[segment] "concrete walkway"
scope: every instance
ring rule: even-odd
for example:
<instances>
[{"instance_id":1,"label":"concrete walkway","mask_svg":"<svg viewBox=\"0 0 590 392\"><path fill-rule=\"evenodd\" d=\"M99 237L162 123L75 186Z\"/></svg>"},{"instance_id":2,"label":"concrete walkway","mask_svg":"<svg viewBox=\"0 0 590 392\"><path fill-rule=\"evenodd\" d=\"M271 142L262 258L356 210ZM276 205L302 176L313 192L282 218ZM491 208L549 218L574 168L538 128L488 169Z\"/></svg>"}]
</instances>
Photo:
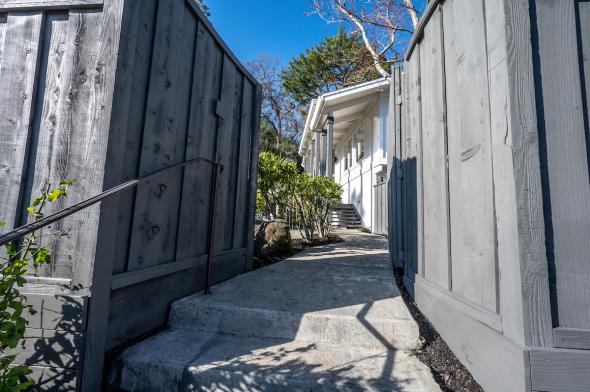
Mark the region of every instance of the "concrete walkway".
<instances>
[{"instance_id":1,"label":"concrete walkway","mask_svg":"<svg viewBox=\"0 0 590 392\"><path fill-rule=\"evenodd\" d=\"M132 391L440 391L428 369L412 354L418 343L418 328L405 305L395 284L385 238L352 231L340 231L346 242L308 249L287 260L216 285L211 296L194 295L173 303L169 323L170 329L132 347L123 354L121 380L123 389Z\"/></svg>"}]
</instances>

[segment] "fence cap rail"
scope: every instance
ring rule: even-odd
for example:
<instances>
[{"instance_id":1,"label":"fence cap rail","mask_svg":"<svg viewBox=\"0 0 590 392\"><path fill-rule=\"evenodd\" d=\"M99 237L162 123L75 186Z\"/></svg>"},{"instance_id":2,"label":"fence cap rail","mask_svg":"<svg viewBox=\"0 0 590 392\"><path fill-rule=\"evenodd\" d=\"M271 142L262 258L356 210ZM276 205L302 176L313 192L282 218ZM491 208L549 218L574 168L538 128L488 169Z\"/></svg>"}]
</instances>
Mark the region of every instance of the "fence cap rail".
<instances>
[{"instance_id":1,"label":"fence cap rail","mask_svg":"<svg viewBox=\"0 0 590 392\"><path fill-rule=\"evenodd\" d=\"M428 6L415 30L415 31L408 46L408 48L404 57L405 61L409 60L416 46L422 38L425 28L433 14L438 8L438 6L443 4L445 0L433 0L429 2Z\"/></svg>"}]
</instances>

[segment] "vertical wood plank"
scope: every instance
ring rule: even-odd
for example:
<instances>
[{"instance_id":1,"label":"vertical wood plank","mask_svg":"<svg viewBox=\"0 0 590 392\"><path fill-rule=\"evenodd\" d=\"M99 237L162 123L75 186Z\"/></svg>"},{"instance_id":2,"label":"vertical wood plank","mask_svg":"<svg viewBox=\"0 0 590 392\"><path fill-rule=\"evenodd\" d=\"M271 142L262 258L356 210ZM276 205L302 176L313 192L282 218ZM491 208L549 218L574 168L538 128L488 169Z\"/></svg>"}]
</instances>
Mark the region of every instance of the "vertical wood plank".
<instances>
[{"instance_id":1,"label":"vertical wood plank","mask_svg":"<svg viewBox=\"0 0 590 392\"><path fill-rule=\"evenodd\" d=\"M423 164L424 236L424 244L425 276L428 280L444 288L449 289L449 255L448 232L448 198L447 191L445 117L444 108L441 36L440 12L435 12L426 26L420 52L421 76L422 112Z\"/></svg>"},{"instance_id":2,"label":"vertical wood plank","mask_svg":"<svg viewBox=\"0 0 590 392\"><path fill-rule=\"evenodd\" d=\"M420 58L421 58L422 45L418 43L415 48L412 56L408 61L407 69L408 97L408 121L406 127L407 131L405 135L406 141L406 152L404 156L404 176L409 179L406 182L406 205L408 206L412 200L416 199L416 220L414 226L412 221L413 217L406 218L406 225L404 229L409 236L407 242L407 247L416 249L417 273L424 277L425 264L424 253L424 211L423 152L422 119L422 87ZM415 179L415 195L411 187L410 178Z\"/></svg>"},{"instance_id":3,"label":"vertical wood plank","mask_svg":"<svg viewBox=\"0 0 590 392\"><path fill-rule=\"evenodd\" d=\"M0 14L0 74L2 71L2 64L4 55L5 37L6 28L7 22L7 15L5 14Z\"/></svg>"},{"instance_id":4,"label":"vertical wood plank","mask_svg":"<svg viewBox=\"0 0 590 392\"><path fill-rule=\"evenodd\" d=\"M2 88L0 92L0 131L0 189L5 190L5 194L0 200L0 215L7 224L4 228L0 228L0 233L8 231L17 225L21 199L23 194L23 181L26 174L27 154L30 141L34 99L37 79L43 12L31 12L29 13L10 13L7 18L5 30L6 35L3 53L2 68L0 75L0 84Z\"/></svg>"},{"instance_id":5,"label":"vertical wood plank","mask_svg":"<svg viewBox=\"0 0 590 392\"><path fill-rule=\"evenodd\" d=\"M491 149L489 87L485 21L482 1L454 0L443 5L444 14L445 60L447 100L450 217L451 221L452 291L462 297L496 312L496 267L493 183L493 171ZM471 23L457 23L458 20L469 20Z\"/></svg>"},{"instance_id":6,"label":"vertical wood plank","mask_svg":"<svg viewBox=\"0 0 590 392\"><path fill-rule=\"evenodd\" d=\"M104 350L104 345L107 326L113 256L113 232L111 228L115 222L115 207L107 201L100 206L100 215L95 219L93 215L88 221L87 231L79 242L87 246L81 253L77 251L73 273L73 284L90 285L92 290L87 323L88 328L85 343L81 390L88 391L100 390ZM106 0L102 12L97 12L87 19L89 34L94 34L98 39L91 76L94 84L94 104L90 115L91 123L88 128L82 129L81 136L88 140L88 145L82 154L83 159L75 158L81 165L80 169L85 170L88 174L80 180L89 188L83 197L88 197L101 191L103 187L104 177L104 164L107 154L108 135L110 128L112 101L116 76L116 70L123 5L123 0ZM80 263L87 258L88 263ZM95 162L101 162L98 168ZM80 139L74 138L75 143Z\"/></svg>"},{"instance_id":7,"label":"vertical wood plank","mask_svg":"<svg viewBox=\"0 0 590 392\"><path fill-rule=\"evenodd\" d=\"M55 167L52 156L55 145L61 144L62 140L58 126L60 111L60 97L64 88L64 59L67 46L69 19L67 13L47 15L44 25L44 39L43 52L40 56L40 66L38 96L33 125L33 136L31 144L31 153L36 155L30 159L28 181L33 183L27 185L24 198L23 204L29 205L31 199L44 192L48 182L54 186L62 179L56 178ZM54 276L71 277L71 261L63 257L55 257L51 265L41 267L40 276ZM55 244L50 247L52 255L56 255L57 248ZM20 211L25 217L20 221L25 222L27 217L26 212ZM40 232L53 231L53 226ZM48 211L52 209L52 206L48 206Z\"/></svg>"},{"instance_id":8,"label":"vertical wood plank","mask_svg":"<svg viewBox=\"0 0 590 392\"><path fill-rule=\"evenodd\" d=\"M138 173L142 135L146 109L154 36L157 5L157 0L132 0L125 3L124 18L122 25L120 54L118 64L118 79L114 96L111 130L108 156L105 165L106 174L105 189L136 177ZM117 213L117 225L112 229L117 231L113 269L114 273L124 272L126 268L130 235L130 227L132 223L136 191L132 190L116 196Z\"/></svg>"},{"instance_id":9,"label":"vertical wood plank","mask_svg":"<svg viewBox=\"0 0 590 392\"><path fill-rule=\"evenodd\" d=\"M100 52L101 12L86 10L71 10L68 17L65 50L62 60L61 77L56 82L54 93L58 95L56 107L48 106L48 121L43 124L41 140L43 144L35 164L36 174L33 183L33 192L38 193L47 182L55 186L63 179L72 178L77 180L75 188L68 197L48 206L46 212L51 213L83 200L102 191L103 158L101 155L104 151L108 137L104 129L97 129L95 125L95 115L96 105L100 107L103 87L97 57ZM95 206L57 222L49 227L50 231L69 229L71 236L62 239L55 244L53 252L55 262L50 265L47 274L54 277L70 277L86 286L90 281L95 251L96 229L98 225L99 207ZM77 274L74 278L74 264Z\"/></svg>"},{"instance_id":10,"label":"vertical wood plank","mask_svg":"<svg viewBox=\"0 0 590 392\"><path fill-rule=\"evenodd\" d=\"M590 309L590 227L590 191L587 143L585 132L580 67L576 26L575 1L561 1L537 0L536 10L543 106L544 112L541 138L546 144L546 160L548 180L545 190L549 189L550 209L545 212L551 216L552 232L548 232L550 263L554 270L555 300L559 327L590 329L590 312L579 311L583 309Z\"/></svg>"},{"instance_id":11,"label":"vertical wood plank","mask_svg":"<svg viewBox=\"0 0 590 392\"><path fill-rule=\"evenodd\" d=\"M219 88L221 81L222 54L211 35L203 24L199 23L197 34L197 46L194 65L195 69L195 75L193 81L188 135L186 147L186 155L187 159L202 157L215 160L216 134L218 119L215 113L215 106L219 96ZM208 232L209 210L211 198L211 179L214 168L207 164L185 169L179 228L179 234L177 248L177 258L182 259L207 254Z\"/></svg>"},{"instance_id":12,"label":"vertical wood plank","mask_svg":"<svg viewBox=\"0 0 590 392\"><path fill-rule=\"evenodd\" d=\"M587 118L590 118L590 1L578 1L578 19L580 27L579 36L578 38L581 44L581 52L582 66L584 77L584 83L586 98L586 114Z\"/></svg>"},{"instance_id":13,"label":"vertical wood plank","mask_svg":"<svg viewBox=\"0 0 590 392\"><path fill-rule=\"evenodd\" d=\"M256 209L256 181L258 170L259 143L260 135L261 108L262 102L262 89L260 85L256 85L254 97L254 106L253 126L250 139L249 174L248 214L246 236L247 252L245 260L245 270L248 271L252 269L253 259L254 233L254 229Z\"/></svg>"},{"instance_id":14,"label":"vertical wood plank","mask_svg":"<svg viewBox=\"0 0 590 392\"><path fill-rule=\"evenodd\" d=\"M251 152L252 142L251 138L254 124L254 119L257 115L254 111L254 86L246 79L244 83L242 103L242 112L239 149L240 154L238 159L239 167L237 174L238 181L236 194L235 221L234 225L235 227L233 245L234 249L245 248L250 237L247 232L248 228L248 210L248 190L250 156Z\"/></svg>"},{"instance_id":15,"label":"vertical wood plank","mask_svg":"<svg viewBox=\"0 0 590 392\"><path fill-rule=\"evenodd\" d=\"M229 250L233 248L235 225L236 201L238 183L239 155L241 127L244 78L239 72L235 79L235 88L233 118L232 127L229 138L229 164L227 176L228 182L226 205L221 207L226 210L226 217L223 224L224 242L224 250Z\"/></svg>"},{"instance_id":16,"label":"vertical wood plank","mask_svg":"<svg viewBox=\"0 0 590 392\"><path fill-rule=\"evenodd\" d=\"M512 137L512 157L515 169L515 178L519 251L523 308L523 318L526 344L533 346L552 346L552 329L544 225L538 135L537 111L535 105L535 86L533 70L533 57L531 43L531 25L529 4L525 2L515 2L508 0L504 0L506 41L508 56L508 82L511 101L507 111Z\"/></svg>"},{"instance_id":17,"label":"vertical wood plank","mask_svg":"<svg viewBox=\"0 0 590 392\"><path fill-rule=\"evenodd\" d=\"M514 168L512 156L512 130L508 117L511 100L509 93L504 3L502 0L485 0L485 7L487 40L491 130L494 192L496 216L498 272L498 291L499 295L498 308L501 314L503 334L513 341L525 345L522 315L522 294L519 264L514 261L519 259L519 253Z\"/></svg>"},{"instance_id":18,"label":"vertical wood plank","mask_svg":"<svg viewBox=\"0 0 590 392\"><path fill-rule=\"evenodd\" d=\"M139 174L142 175L184 160L188 117L188 112L193 66L197 19L188 11L184 2L165 0L159 3L155 45L141 153ZM179 169L146 183L138 187L135 208L128 263L128 271L169 262L175 259L180 202L182 173Z\"/></svg>"},{"instance_id":19,"label":"vertical wood plank","mask_svg":"<svg viewBox=\"0 0 590 392\"><path fill-rule=\"evenodd\" d=\"M226 208L228 202L230 185L231 167L232 131L234 123L235 95L235 81L238 75L236 66L233 62L230 57L224 54L223 60L220 99L217 105L216 111L219 117L217 131L216 154L216 161L222 164L226 169L219 177L218 196L215 223L215 232L214 251L222 251L225 247L225 237L224 226L226 222L228 212Z\"/></svg>"}]
</instances>

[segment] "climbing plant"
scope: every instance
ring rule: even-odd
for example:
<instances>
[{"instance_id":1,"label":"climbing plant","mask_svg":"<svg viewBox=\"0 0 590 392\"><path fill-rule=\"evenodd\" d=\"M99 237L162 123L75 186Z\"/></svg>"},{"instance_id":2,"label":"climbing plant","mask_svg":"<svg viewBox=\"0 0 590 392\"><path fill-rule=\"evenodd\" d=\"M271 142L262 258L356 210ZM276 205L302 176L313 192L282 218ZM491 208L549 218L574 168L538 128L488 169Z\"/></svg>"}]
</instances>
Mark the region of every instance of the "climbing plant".
<instances>
[{"instance_id":1,"label":"climbing plant","mask_svg":"<svg viewBox=\"0 0 590 392\"><path fill-rule=\"evenodd\" d=\"M28 322L24 315L36 313L33 307L27 303L27 297L21 293L20 289L26 282L26 278L32 271L37 275L40 266L51 263L51 255L48 247L60 238L69 234L68 229L55 232L43 233L33 232L17 243L9 243L5 245L5 256L0 258L0 392L15 392L24 390L32 386L32 381L26 377L32 372L27 365L14 365L15 355L6 353L10 349L14 349L23 338ZM26 212L35 220L44 218L44 210L48 203L54 203L67 196L68 187L74 184L76 180L64 180L53 190L48 184L42 194L33 200ZM6 226L6 222L0 220L0 227Z\"/></svg>"}]
</instances>

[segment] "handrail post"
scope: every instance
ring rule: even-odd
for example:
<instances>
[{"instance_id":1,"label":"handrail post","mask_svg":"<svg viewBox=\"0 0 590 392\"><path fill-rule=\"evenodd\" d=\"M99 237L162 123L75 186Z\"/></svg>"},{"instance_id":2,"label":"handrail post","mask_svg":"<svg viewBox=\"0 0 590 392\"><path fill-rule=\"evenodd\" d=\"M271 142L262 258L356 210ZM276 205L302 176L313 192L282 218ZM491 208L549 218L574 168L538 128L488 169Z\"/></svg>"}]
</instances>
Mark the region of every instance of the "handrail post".
<instances>
[{"instance_id":1,"label":"handrail post","mask_svg":"<svg viewBox=\"0 0 590 392\"><path fill-rule=\"evenodd\" d=\"M223 167L214 167L214 171L212 177L212 196L210 209L209 214L209 240L207 260L205 280L205 295L211 294L211 289L212 267L214 247L215 235L215 219L217 198L218 186L218 174L223 171Z\"/></svg>"}]
</instances>

